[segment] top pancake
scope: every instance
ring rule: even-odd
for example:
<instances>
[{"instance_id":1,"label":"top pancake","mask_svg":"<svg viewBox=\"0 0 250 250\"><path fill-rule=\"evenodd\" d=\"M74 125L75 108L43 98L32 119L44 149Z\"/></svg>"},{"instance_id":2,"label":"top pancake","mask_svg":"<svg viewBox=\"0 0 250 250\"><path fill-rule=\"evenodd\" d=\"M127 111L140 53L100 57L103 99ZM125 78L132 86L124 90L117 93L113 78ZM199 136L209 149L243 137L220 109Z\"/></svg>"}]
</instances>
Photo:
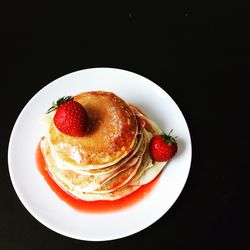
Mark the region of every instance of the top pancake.
<instances>
[{"instance_id":1,"label":"top pancake","mask_svg":"<svg viewBox=\"0 0 250 250\"><path fill-rule=\"evenodd\" d=\"M82 137L72 137L60 132L54 124L53 119L49 128L49 136L51 145L60 159L70 165L77 166L81 166L93 168L105 167L113 164L117 162L127 155L132 150L136 140L137 130L137 122L134 114L126 103L120 98L111 92L97 91L90 92L84 92L74 97L74 100L78 102L86 109L88 116L88 131L86 135Z\"/></svg>"}]
</instances>

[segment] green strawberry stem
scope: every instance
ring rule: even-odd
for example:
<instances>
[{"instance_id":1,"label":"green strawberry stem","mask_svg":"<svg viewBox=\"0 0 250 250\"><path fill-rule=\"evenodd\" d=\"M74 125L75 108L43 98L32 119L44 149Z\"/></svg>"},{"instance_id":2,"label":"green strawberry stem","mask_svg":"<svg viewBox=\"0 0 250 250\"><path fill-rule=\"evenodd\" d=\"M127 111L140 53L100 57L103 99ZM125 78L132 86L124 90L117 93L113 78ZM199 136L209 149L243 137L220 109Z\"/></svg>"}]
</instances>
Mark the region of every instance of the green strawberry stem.
<instances>
[{"instance_id":1,"label":"green strawberry stem","mask_svg":"<svg viewBox=\"0 0 250 250\"><path fill-rule=\"evenodd\" d=\"M171 144L175 144L176 142L177 135L176 137L172 137L171 134L173 130L172 128L168 134L163 134L163 138L165 142L171 145Z\"/></svg>"},{"instance_id":2,"label":"green strawberry stem","mask_svg":"<svg viewBox=\"0 0 250 250\"><path fill-rule=\"evenodd\" d=\"M68 101L73 100L74 97L70 96L63 96L65 97L59 98L55 103L53 100L52 105L46 113L47 114L48 114L53 111L56 110L59 106Z\"/></svg>"}]
</instances>

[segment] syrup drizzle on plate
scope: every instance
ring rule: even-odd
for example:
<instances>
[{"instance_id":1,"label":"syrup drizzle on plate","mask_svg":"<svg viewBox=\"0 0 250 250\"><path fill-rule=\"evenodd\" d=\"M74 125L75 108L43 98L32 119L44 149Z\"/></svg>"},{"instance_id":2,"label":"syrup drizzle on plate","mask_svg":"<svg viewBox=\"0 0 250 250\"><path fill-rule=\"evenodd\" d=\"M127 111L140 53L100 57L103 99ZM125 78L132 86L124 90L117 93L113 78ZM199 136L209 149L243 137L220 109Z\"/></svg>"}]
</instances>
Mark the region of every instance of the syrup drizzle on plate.
<instances>
[{"instance_id":1,"label":"syrup drizzle on plate","mask_svg":"<svg viewBox=\"0 0 250 250\"><path fill-rule=\"evenodd\" d=\"M154 180L147 184L142 186L134 192L126 196L116 200L110 201L85 201L75 198L66 192L59 186L56 183L52 178L46 168L46 164L40 147L40 142L36 151L36 156L37 166L39 171L53 192L63 201L73 208L79 211L92 213L109 212L115 211L129 207L137 203L143 199L153 188L159 178L159 174Z\"/></svg>"}]
</instances>

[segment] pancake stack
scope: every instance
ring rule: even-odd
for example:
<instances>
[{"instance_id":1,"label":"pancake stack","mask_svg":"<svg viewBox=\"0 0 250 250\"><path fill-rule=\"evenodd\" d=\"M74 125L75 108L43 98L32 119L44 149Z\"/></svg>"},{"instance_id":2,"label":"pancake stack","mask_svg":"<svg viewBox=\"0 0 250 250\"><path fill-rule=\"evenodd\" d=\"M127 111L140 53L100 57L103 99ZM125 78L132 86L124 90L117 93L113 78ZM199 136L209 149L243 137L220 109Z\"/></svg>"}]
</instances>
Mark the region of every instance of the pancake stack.
<instances>
[{"instance_id":1,"label":"pancake stack","mask_svg":"<svg viewBox=\"0 0 250 250\"><path fill-rule=\"evenodd\" d=\"M150 156L149 147L149 143L152 136L163 133L159 127L136 107L128 104L123 100L113 93L101 91L94 91L90 92L84 92L74 97L74 100L80 103L86 110L89 118L87 135L80 137L75 137L64 134L57 129L53 121L54 112L47 117L47 127L45 136L42 139L40 144L46 163L48 172L57 184L65 191L76 198L88 201L101 200L113 200L121 198L133 192L142 186L148 183L156 177L167 163L165 162L154 162Z\"/></svg>"}]
</instances>

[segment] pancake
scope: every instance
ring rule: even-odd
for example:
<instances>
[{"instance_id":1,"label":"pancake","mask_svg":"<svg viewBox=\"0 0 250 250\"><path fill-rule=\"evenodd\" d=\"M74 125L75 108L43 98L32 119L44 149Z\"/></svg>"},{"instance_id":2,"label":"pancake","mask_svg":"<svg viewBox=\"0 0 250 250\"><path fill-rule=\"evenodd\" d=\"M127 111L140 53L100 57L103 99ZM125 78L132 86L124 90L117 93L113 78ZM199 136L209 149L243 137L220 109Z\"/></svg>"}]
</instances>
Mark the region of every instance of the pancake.
<instances>
[{"instance_id":1,"label":"pancake","mask_svg":"<svg viewBox=\"0 0 250 250\"><path fill-rule=\"evenodd\" d=\"M156 123L148 118L141 110L131 104L127 104L113 93L101 91L87 92L77 95L74 99L83 105L87 112L89 117L89 129L87 133L84 137L76 137L68 136L60 132L55 126L53 120L54 112L45 118L47 125L47 132L40 145L46 162L47 170L56 183L67 193L76 198L88 201L103 200L114 200L119 199L133 192L142 186L153 180L162 170L167 162L154 162L151 157L149 146L150 141L153 136L158 134L162 134L162 131Z\"/></svg>"},{"instance_id":2,"label":"pancake","mask_svg":"<svg viewBox=\"0 0 250 250\"><path fill-rule=\"evenodd\" d=\"M88 133L83 137L74 137L63 134L57 129L52 118L49 128L49 135L48 135L53 152L52 153L62 161L64 165L80 167L82 169L96 169L106 167L114 164L119 161L132 151L136 140L137 130L137 122L134 114L126 102L111 92L97 91L91 92L84 92L74 97L74 100L78 102L86 109L89 120Z\"/></svg>"},{"instance_id":3,"label":"pancake","mask_svg":"<svg viewBox=\"0 0 250 250\"><path fill-rule=\"evenodd\" d=\"M71 174L71 178L64 172L68 170L63 171L57 168L54 164L54 162L49 150L50 149L44 137L41 141L41 148L46 160L47 170L56 183L65 191L72 196L76 198L90 201L97 200L111 200L118 199L126 195L126 193L134 191L140 187L138 186L126 186L126 183L128 183L136 173L138 169L141 165L142 157L146 149L147 142L143 136L144 139L138 151L138 161L133 166L123 169L119 174L112 177L112 179L99 186L103 187L98 189L98 184L94 175L87 184L89 191L85 186L85 193L80 185L87 182L84 181L80 183L78 182L74 183L76 179L74 179L73 172ZM78 181L80 180L78 175ZM90 191L92 188L92 192Z\"/></svg>"},{"instance_id":4,"label":"pancake","mask_svg":"<svg viewBox=\"0 0 250 250\"><path fill-rule=\"evenodd\" d=\"M55 166L52 155L48 153L50 148L48 142L46 147L44 147L45 139L40 143L45 156L47 149L46 161L49 173L59 186L72 196L80 199L89 201L100 200L112 200L119 199L135 191L155 178L159 174L166 164L168 162L153 162L149 150L149 142L153 135L161 131L158 126L144 115L140 113L139 123L144 127L150 130L144 129L142 130L141 142L137 144L137 149L130 158L126 162L126 157L116 164L107 168L111 169L112 167L119 166L119 170L116 172L112 172L111 175L100 174L96 169L95 174L89 172L89 181L82 181L87 177L71 170L71 178L66 174L68 170L62 170ZM77 177L74 181L74 173ZM132 162L134 158L135 162ZM106 168L99 170L103 170Z\"/></svg>"},{"instance_id":5,"label":"pancake","mask_svg":"<svg viewBox=\"0 0 250 250\"><path fill-rule=\"evenodd\" d=\"M94 174L98 175L101 174L101 175L110 172L115 171L114 166L117 168L125 163L135 154L138 149L139 144L140 144L142 139L141 135L144 128L144 124L141 123L139 118L137 117L136 116L137 124L137 135L135 141L134 146L131 152L122 159L113 165L107 166L98 167L98 168L91 166L81 166L71 165L64 162L58 155L50 141L49 136L48 134L46 137L47 139L50 147L51 153L58 168L62 169L63 170L70 170L83 174L89 175ZM49 116L51 117L46 117L44 120L45 122L50 123L52 118L53 118L53 114Z\"/></svg>"},{"instance_id":6,"label":"pancake","mask_svg":"<svg viewBox=\"0 0 250 250\"><path fill-rule=\"evenodd\" d=\"M137 164L142 155L145 150L146 141L144 136L140 136L140 141L139 139L138 144L132 154L127 157L111 167L107 167L109 170L106 172L101 169L101 173L96 172L94 173L86 171L80 171L66 170L58 168L56 162L51 153L51 149L48 142L46 138L41 139L41 148L44 155L47 167L48 170L53 177L61 182L63 182L72 190L77 190L83 192L89 192L97 189L105 185L107 190L107 183L111 179L115 177L121 173ZM120 178L116 178L117 182Z\"/></svg>"},{"instance_id":7,"label":"pancake","mask_svg":"<svg viewBox=\"0 0 250 250\"><path fill-rule=\"evenodd\" d=\"M143 136L143 140L142 144L139 149L136 155L137 161L135 164L126 168L123 167L123 170L119 172L119 174L113 177L107 182L95 191L92 191L92 193L105 193L112 192L125 185L135 176L138 170L141 165L142 159L146 149L148 141L144 133Z\"/></svg>"}]
</instances>

